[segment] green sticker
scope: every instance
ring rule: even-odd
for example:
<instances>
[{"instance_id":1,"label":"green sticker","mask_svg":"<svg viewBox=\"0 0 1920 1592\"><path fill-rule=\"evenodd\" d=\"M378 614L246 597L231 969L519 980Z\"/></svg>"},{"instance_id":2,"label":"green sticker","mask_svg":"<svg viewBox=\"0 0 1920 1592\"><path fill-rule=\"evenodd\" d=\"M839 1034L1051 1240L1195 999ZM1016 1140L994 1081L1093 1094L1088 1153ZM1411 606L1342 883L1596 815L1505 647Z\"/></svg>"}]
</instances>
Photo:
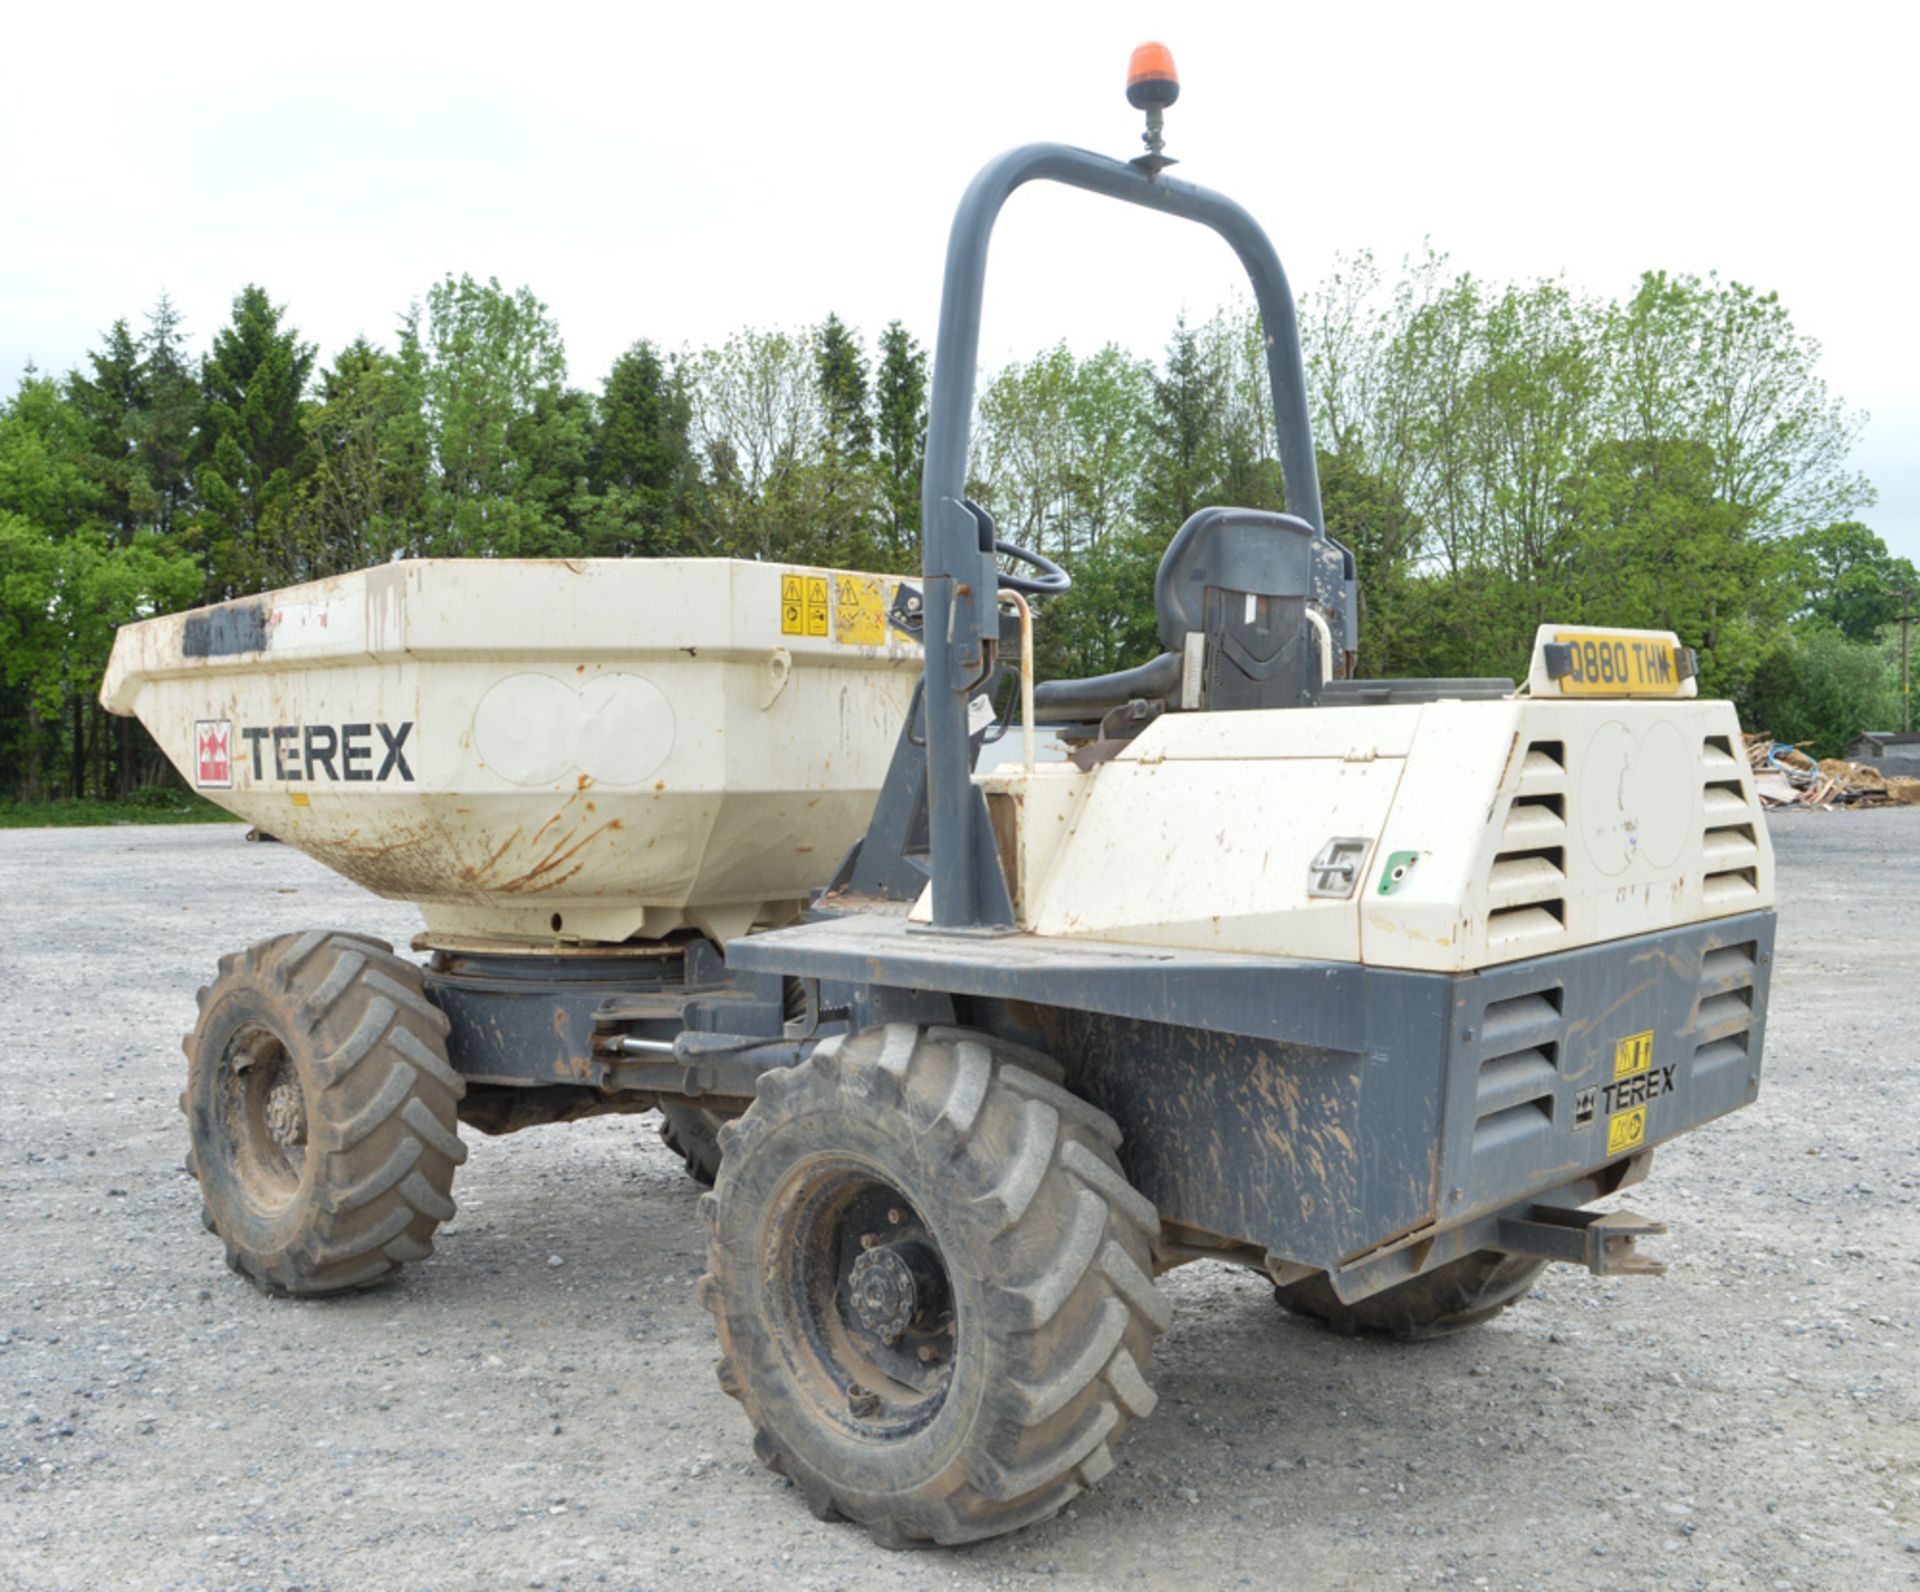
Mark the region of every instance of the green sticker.
<instances>
[{"instance_id":1,"label":"green sticker","mask_svg":"<svg viewBox=\"0 0 1920 1592\"><path fill-rule=\"evenodd\" d=\"M1378 889L1380 895L1391 895L1410 874L1417 863L1420 853L1413 851L1398 851L1390 854L1386 860Z\"/></svg>"}]
</instances>

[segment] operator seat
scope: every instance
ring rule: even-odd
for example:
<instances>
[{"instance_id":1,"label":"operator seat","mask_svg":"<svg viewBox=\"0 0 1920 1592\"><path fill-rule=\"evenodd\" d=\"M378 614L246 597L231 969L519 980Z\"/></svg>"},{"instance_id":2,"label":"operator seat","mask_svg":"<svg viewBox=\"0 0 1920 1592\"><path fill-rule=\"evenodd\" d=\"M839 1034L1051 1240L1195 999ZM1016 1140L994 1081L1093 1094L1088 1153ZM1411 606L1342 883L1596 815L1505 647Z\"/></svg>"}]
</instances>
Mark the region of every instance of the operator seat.
<instances>
[{"instance_id":1,"label":"operator seat","mask_svg":"<svg viewBox=\"0 0 1920 1592\"><path fill-rule=\"evenodd\" d=\"M1083 721L1138 700L1159 711L1256 709L1314 705L1328 676L1347 672L1356 643L1355 572L1351 553L1296 516L1264 511L1219 507L1200 510L1187 519L1168 545L1155 578L1158 637L1166 651L1146 665L1086 679L1047 682L1034 688L1035 718L1043 723Z\"/></svg>"}]
</instances>

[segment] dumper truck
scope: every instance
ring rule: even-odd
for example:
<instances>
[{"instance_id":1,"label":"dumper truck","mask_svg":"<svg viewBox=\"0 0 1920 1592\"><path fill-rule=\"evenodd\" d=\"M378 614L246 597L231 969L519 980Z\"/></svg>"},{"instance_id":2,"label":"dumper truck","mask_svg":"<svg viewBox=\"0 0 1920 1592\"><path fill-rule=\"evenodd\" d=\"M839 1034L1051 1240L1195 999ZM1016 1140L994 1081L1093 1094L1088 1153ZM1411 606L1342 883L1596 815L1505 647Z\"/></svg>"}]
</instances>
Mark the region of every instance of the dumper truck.
<instances>
[{"instance_id":1,"label":"dumper truck","mask_svg":"<svg viewBox=\"0 0 1920 1592\"><path fill-rule=\"evenodd\" d=\"M720 1386L740 1404L755 1450L821 1517L852 1519L887 1546L974 1541L1048 1517L1112 1468L1125 1430L1153 1410L1152 1347L1172 1312L1159 1278L1201 1260L1266 1277L1285 1308L1331 1329L1411 1340L1473 1326L1518 1300L1551 1262L1609 1275L1659 1271L1636 1243L1661 1225L1606 1201L1646 1177L1657 1147L1756 1098L1774 937L1774 864L1730 704L1700 698L1695 655L1672 633L1543 625L1522 680L1359 678L1355 559L1323 522L1293 299L1268 236L1233 200L1169 175L1162 119L1179 86L1163 49L1137 55L1128 98L1148 115L1145 153L1124 161L1052 143L1014 148L978 173L953 219L936 340L917 577L717 559L398 562L124 627L102 689L108 708L140 717L194 789L378 895L417 904L425 926L408 953L351 931L301 926L221 959L186 1041L189 1162L230 1265L263 1288L304 1297L371 1287L425 1258L453 1203L467 1135L650 1110L700 1183ZM1119 674L1036 681L1032 632L1072 572L1003 538L966 477L988 243L1006 198L1035 181L1069 186L1210 229L1244 266L1260 312L1286 510L1206 508L1169 532L1154 591L1158 650Z\"/></svg>"}]
</instances>

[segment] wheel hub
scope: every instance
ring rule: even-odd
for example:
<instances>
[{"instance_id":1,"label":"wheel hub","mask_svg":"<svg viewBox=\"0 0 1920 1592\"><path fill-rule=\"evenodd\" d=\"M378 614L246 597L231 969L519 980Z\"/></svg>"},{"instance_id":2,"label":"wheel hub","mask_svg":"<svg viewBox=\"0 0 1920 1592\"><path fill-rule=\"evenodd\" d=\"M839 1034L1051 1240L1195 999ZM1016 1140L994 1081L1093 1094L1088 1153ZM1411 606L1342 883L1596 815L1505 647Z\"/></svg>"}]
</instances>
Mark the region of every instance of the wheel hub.
<instances>
[{"instance_id":1,"label":"wheel hub","mask_svg":"<svg viewBox=\"0 0 1920 1592\"><path fill-rule=\"evenodd\" d=\"M863 1162L837 1159L806 1163L778 1203L779 1217L764 1230L762 1258L769 1278L769 1305L778 1336L799 1373L795 1380L825 1420L866 1442L898 1441L923 1428L939 1414L959 1361L954 1292L940 1245L902 1189Z\"/></svg>"},{"instance_id":2,"label":"wheel hub","mask_svg":"<svg viewBox=\"0 0 1920 1592\"><path fill-rule=\"evenodd\" d=\"M232 1041L225 1058L223 1082L217 1108L224 1154L248 1200L263 1212L283 1210L297 1192L307 1163L309 1124L305 1094L295 1062L282 1038L263 1023L243 1029Z\"/></svg>"},{"instance_id":3,"label":"wheel hub","mask_svg":"<svg viewBox=\"0 0 1920 1592\"><path fill-rule=\"evenodd\" d=\"M296 1079L282 1069L269 1091L265 1111L266 1127L275 1144L284 1152L298 1151L306 1145L307 1127L304 1095Z\"/></svg>"},{"instance_id":4,"label":"wheel hub","mask_svg":"<svg viewBox=\"0 0 1920 1592\"><path fill-rule=\"evenodd\" d=\"M889 1344L899 1340L922 1308L915 1276L907 1254L908 1245L896 1244L868 1249L857 1258L851 1270L849 1285L854 1311L861 1325Z\"/></svg>"}]
</instances>

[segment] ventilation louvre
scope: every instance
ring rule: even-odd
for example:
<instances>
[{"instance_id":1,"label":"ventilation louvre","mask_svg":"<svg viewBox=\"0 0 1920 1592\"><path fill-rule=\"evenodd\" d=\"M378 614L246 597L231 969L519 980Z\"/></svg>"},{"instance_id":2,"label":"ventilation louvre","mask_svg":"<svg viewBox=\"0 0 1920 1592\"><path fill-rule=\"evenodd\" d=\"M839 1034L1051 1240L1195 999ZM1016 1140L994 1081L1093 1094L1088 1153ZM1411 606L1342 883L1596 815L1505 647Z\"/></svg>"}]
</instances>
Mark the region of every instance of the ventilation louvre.
<instances>
[{"instance_id":1,"label":"ventilation louvre","mask_svg":"<svg viewBox=\"0 0 1920 1592\"><path fill-rule=\"evenodd\" d=\"M1557 985L1526 992L1489 1003L1483 1012L1481 1032L1482 1059L1477 1078L1474 1153L1494 1152L1530 1132L1541 1131L1552 1122L1558 1077L1559 1035L1562 1022L1562 991Z\"/></svg>"},{"instance_id":2,"label":"ventilation louvre","mask_svg":"<svg viewBox=\"0 0 1920 1592\"><path fill-rule=\"evenodd\" d=\"M1697 1084L1733 1065L1748 1063L1754 1013L1754 987L1757 969L1757 943L1752 941L1712 949L1703 958L1690 1031L1695 1043L1691 1074Z\"/></svg>"},{"instance_id":3,"label":"ventilation louvre","mask_svg":"<svg viewBox=\"0 0 1920 1592\"><path fill-rule=\"evenodd\" d=\"M1743 764L1735 757L1730 736L1714 735L1703 738L1701 756L1703 774L1701 855L1702 859L1702 905L1713 911L1736 911L1758 899L1760 849L1756 811L1749 794Z\"/></svg>"},{"instance_id":4,"label":"ventilation louvre","mask_svg":"<svg viewBox=\"0 0 1920 1592\"><path fill-rule=\"evenodd\" d=\"M1757 839L1752 824L1741 823L1708 829L1703 836L1702 853L1705 869L1710 875L1753 868L1759 857Z\"/></svg>"},{"instance_id":5,"label":"ventilation louvre","mask_svg":"<svg viewBox=\"0 0 1920 1592\"><path fill-rule=\"evenodd\" d=\"M1518 791L1510 800L1501 825L1499 844L1487 878L1487 947L1498 954L1551 948L1564 941L1567 915L1566 819L1566 767L1563 741L1529 742L1521 761Z\"/></svg>"},{"instance_id":6,"label":"ventilation louvre","mask_svg":"<svg viewBox=\"0 0 1920 1592\"><path fill-rule=\"evenodd\" d=\"M1536 790L1563 790L1566 774L1564 743L1557 741L1540 741L1530 743L1522 761L1519 787L1522 794L1530 794Z\"/></svg>"}]
</instances>

